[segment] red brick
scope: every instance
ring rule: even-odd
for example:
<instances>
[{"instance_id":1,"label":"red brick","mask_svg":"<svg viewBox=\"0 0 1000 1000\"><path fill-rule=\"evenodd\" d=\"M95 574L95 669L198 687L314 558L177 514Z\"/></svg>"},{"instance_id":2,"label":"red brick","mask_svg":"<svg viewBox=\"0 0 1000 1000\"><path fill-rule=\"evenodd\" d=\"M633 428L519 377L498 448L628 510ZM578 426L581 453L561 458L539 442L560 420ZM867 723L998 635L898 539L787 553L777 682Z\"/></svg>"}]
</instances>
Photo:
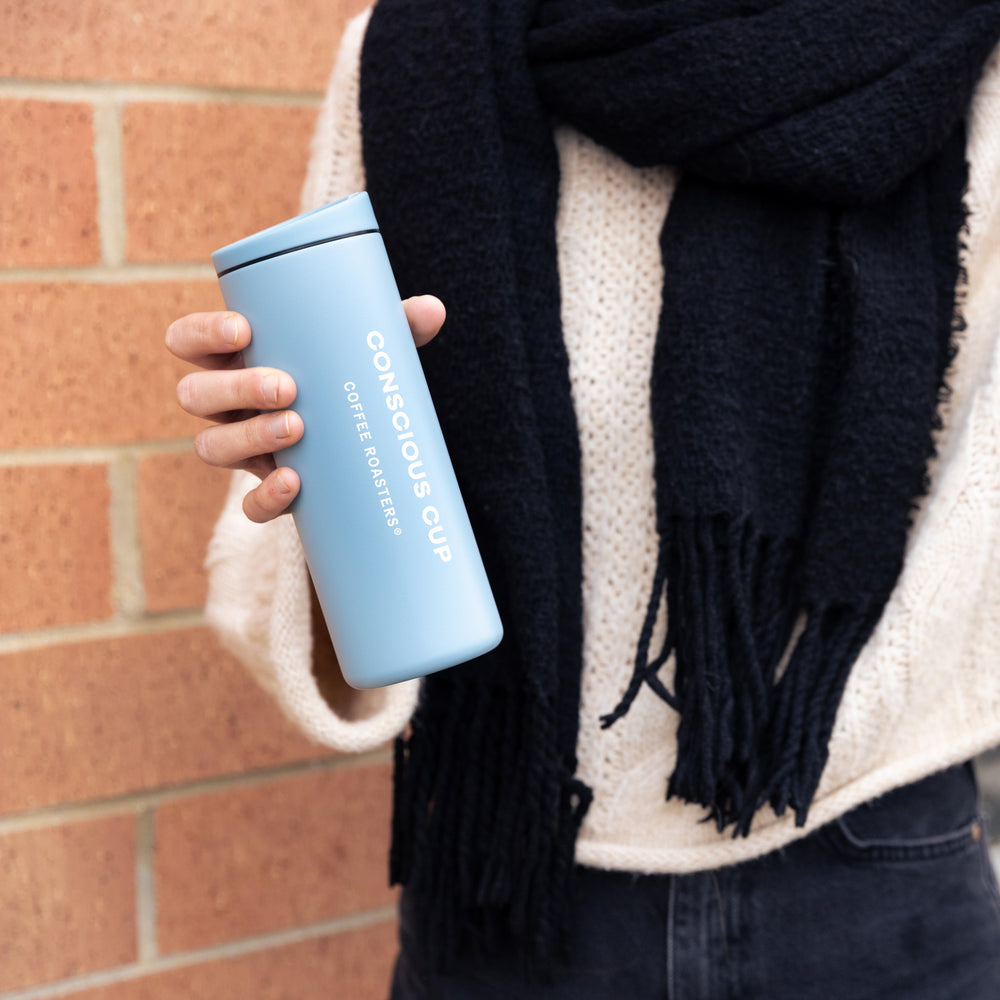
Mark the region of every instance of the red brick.
<instances>
[{"instance_id":1,"label":"red brick","mask_svg":"<svg viewBox=\"0 0 1000 1000\"><path fill-rule=\"evenodd\" d=\"M156 815L156 859L159 941L164 954L328 919L385 905L395 898L387 885L390 778L388 765L366 765L313 773L165 804Z\"/></svg>"},{"instance_id":2,"label":"red brick","mask_svg":"<svg viewBox=\"0 0 1000 1000\"><path fill-rule=\"evenodd\" d=\"M0 659L3 684L0 695L0 774L0 812L8 814L52 804L97 799L314 758L328 753L302 738L237 662L221 650L208 629L189 629L118 639L61 645L4 654Z\"/></svg>"},{"instance_id":3,"label":"red brick","mask_svg":"<svg viewBox=\"0 0 1000 1000\"><path fill-rule=\"evenodd\" d=\"M0 908L0 990L9 990L123 964L135 960L134 818L121 816L11 833L0 836L0 875L3 887L3 904Z\"/></svg>"},{"instance_id":4,"label":"red brick","mask_svg":"<svg viewBox=\"0 0 1000 1000\"><path fill-rule=\"evenodd\" d=\"M207 466L192 454L149 456L140 461L138 471L138 504L144 580L147 610L158 611L199 606L205 601L206 579L203 563L212 528L221 508L229 480L229 472Z\"/></svg>"},{"instance_id":5,"label":"red brick","mask_svg":"<svg viewBox=\"0 0 1000 1000\"><path fill-rule=\"evenodd\" d=\"M91 264L100 258L100 242L97 218L97 195L92 115L90 107L82 104L9 99L0 101L0 161L3 165L4 193L0 203L0 267ZM9 31L2 32L8 43L19 44Z\"/></svg>"},{"instance_id":6,"label":"red brick","mask_svg":"<svg viewBox=\"0 0 1000 1000\"><path fill-rule=\"evenodd\" d=\"M169 5L150 0L36 0L7 6L4 12L5 29L0 35L0 76L52 79L100 79L292 90L317 90L323 88L334 57L336 44L346 18L365 6L364 0L300 0L294 4L238 4L232 0L174 0Z\"/></svg>"},{"instance_id":7,"label":"red brick","mask_svg":"<svg viewBox=\"0 0 1000 1000\"><path fill-rule=\"evenodd\" d=\"M189 312L224 308L217 284L212 280L197 282L157 282L109 284L69 283L0 283L0 368L8 377L0 412L0 449L131 442L193 436L204 423L184 414L176 400L176 381L192 367L170 356L164 345L164 332L171 321Z\"/></svg>"},{"instance_id":8,"label":"red brick","mask_svg":"<svg viewBox=\"0 0 1000 1000\"><path fill-rule=\"evenodd\" d=\"M127 106L123 114L124 162L129 259L135 261L205 261L216 248L297 213L316 113L314 108L236 104L168 104L138 103Z\"/></svg>"},{"instance_id":9,"label":"red brick","mask_svg":"<svg viewBox=\"0 0 1000 1000\"><path fill-rule=\"evenodd\" d=\"M112 575L109 530L109 490L106 465L60 465L0 468L0 592L0 633L109 618L112 611L111 597Z\"/></svg>"},{"instance_id":10,"label":"red brick","mask_svg":"<svg viewBox=\"0 0 1000 1000\"><path fill-rule=\"evenodd\" d=\"M202 963L108 986L65 995L66 1000L230 1000L383 1000L388 996L392 965L396 949L395 923L384 923L376 926L215 961Z\"/></svg>"}]
</instances>

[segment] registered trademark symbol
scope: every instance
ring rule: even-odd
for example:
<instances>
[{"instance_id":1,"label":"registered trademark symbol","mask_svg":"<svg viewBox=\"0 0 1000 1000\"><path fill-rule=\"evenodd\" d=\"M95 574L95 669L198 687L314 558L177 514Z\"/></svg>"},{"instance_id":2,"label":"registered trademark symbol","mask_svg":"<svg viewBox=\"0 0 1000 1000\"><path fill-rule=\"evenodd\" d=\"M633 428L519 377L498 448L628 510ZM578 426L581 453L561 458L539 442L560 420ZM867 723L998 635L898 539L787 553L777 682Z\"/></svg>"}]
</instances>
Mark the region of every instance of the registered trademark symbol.
<instances>
[{"instance_id":1,"label":"registered trademark symbol","mask_svg":"<svg viewBox=\"0 0 1000 1000\"><path fill-rule=\"evenodd\" d=\"M394 534L398 536L399 535L401 535L402 531L402 529L398 527L394 529Z\"/></svg>"}]
</instances>

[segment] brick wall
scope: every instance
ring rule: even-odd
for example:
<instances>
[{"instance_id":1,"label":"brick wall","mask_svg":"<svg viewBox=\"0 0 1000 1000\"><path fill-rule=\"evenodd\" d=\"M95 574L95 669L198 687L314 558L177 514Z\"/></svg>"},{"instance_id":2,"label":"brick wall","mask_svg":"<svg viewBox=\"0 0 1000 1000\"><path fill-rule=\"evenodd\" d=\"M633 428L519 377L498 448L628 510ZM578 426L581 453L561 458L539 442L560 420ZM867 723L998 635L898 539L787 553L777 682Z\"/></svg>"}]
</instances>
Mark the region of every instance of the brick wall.
<instances>
[{"instance_id":1,"label":"brick wall","mask_svg":"<svg viewBox=\"0 0 1000 1000\"><path fill-rule=\"evenodd\" d=\"M384 751L354 760L320 752L296 734L204 627L202 556L227 477L193 458L190 439L198 424L176 406L173 386L185 366L171 362L162 344L166 325L183 312L222 306L208 259L210 249L295 213L315 114L344 21L362 0L237 4L230 0L14 0L0 15L0 364L5 377L0 430L0 1000L72 996L87 1000L383 998L394 948L393 896L386 888L389 769Z\"/></svg>"}]
</instances>

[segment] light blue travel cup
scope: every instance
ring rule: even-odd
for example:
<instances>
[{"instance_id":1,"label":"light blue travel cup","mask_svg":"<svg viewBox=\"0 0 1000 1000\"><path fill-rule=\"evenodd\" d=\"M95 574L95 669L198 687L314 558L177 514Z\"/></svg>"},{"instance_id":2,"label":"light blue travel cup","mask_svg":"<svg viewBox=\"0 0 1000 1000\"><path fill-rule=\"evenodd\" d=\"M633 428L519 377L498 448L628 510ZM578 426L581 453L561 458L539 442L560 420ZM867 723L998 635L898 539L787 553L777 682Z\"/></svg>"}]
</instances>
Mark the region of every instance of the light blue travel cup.
<instances>
[{"instance_id":1,"label":"light blue travel cup","mask_svg":"<svg viewBox=\"0 0 1000 1000\"><path fill-rule=\"evenodd\" d=\"M227 307L248 317L253 339L245 354L246 365L281 368L294 378L298 392L293 408L302 416L305 430L300 442L280 453L278 461L299 473L302 488L291 509L344 677L356 689L384 686L462 663L494 648L502 639L502 628L367 193L357 193L216 250L212 257Z\"/></svg>"}]
</instances>

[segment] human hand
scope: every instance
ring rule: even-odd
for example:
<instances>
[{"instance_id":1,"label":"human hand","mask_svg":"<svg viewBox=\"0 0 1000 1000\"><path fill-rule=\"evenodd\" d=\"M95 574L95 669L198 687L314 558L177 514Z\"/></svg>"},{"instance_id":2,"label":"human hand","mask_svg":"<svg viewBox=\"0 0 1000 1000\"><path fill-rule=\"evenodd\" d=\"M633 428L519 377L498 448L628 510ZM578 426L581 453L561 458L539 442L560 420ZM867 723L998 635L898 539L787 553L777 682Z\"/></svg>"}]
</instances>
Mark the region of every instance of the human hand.
<instances>
[{"instance_id":1,"label":"human hand","mask_svg":"<svg viewBox=\"0 0 1000 1000\"><path fill-rule=\"evenodd\" d=\"M250 520L264 523L285 512L299 491L299 478L292 469L278 466L273 454L297 442L305 430L300 416L290 408L297 392L293 378L285 372L270 367L245 368L242 353L252 338L247 318L233 312L192 313L171 323L166 332L166 346L176 356L202 369L184 376L176 386L180 405L186 412L213 422L196 435L193 447L200 458L211 466L251 471L262 481L243 498L243 510ZM402 302L417 347L426 344L436 335L445 319L445 308L438 298L424 294Z\"/></svg>"}]
</instances>

